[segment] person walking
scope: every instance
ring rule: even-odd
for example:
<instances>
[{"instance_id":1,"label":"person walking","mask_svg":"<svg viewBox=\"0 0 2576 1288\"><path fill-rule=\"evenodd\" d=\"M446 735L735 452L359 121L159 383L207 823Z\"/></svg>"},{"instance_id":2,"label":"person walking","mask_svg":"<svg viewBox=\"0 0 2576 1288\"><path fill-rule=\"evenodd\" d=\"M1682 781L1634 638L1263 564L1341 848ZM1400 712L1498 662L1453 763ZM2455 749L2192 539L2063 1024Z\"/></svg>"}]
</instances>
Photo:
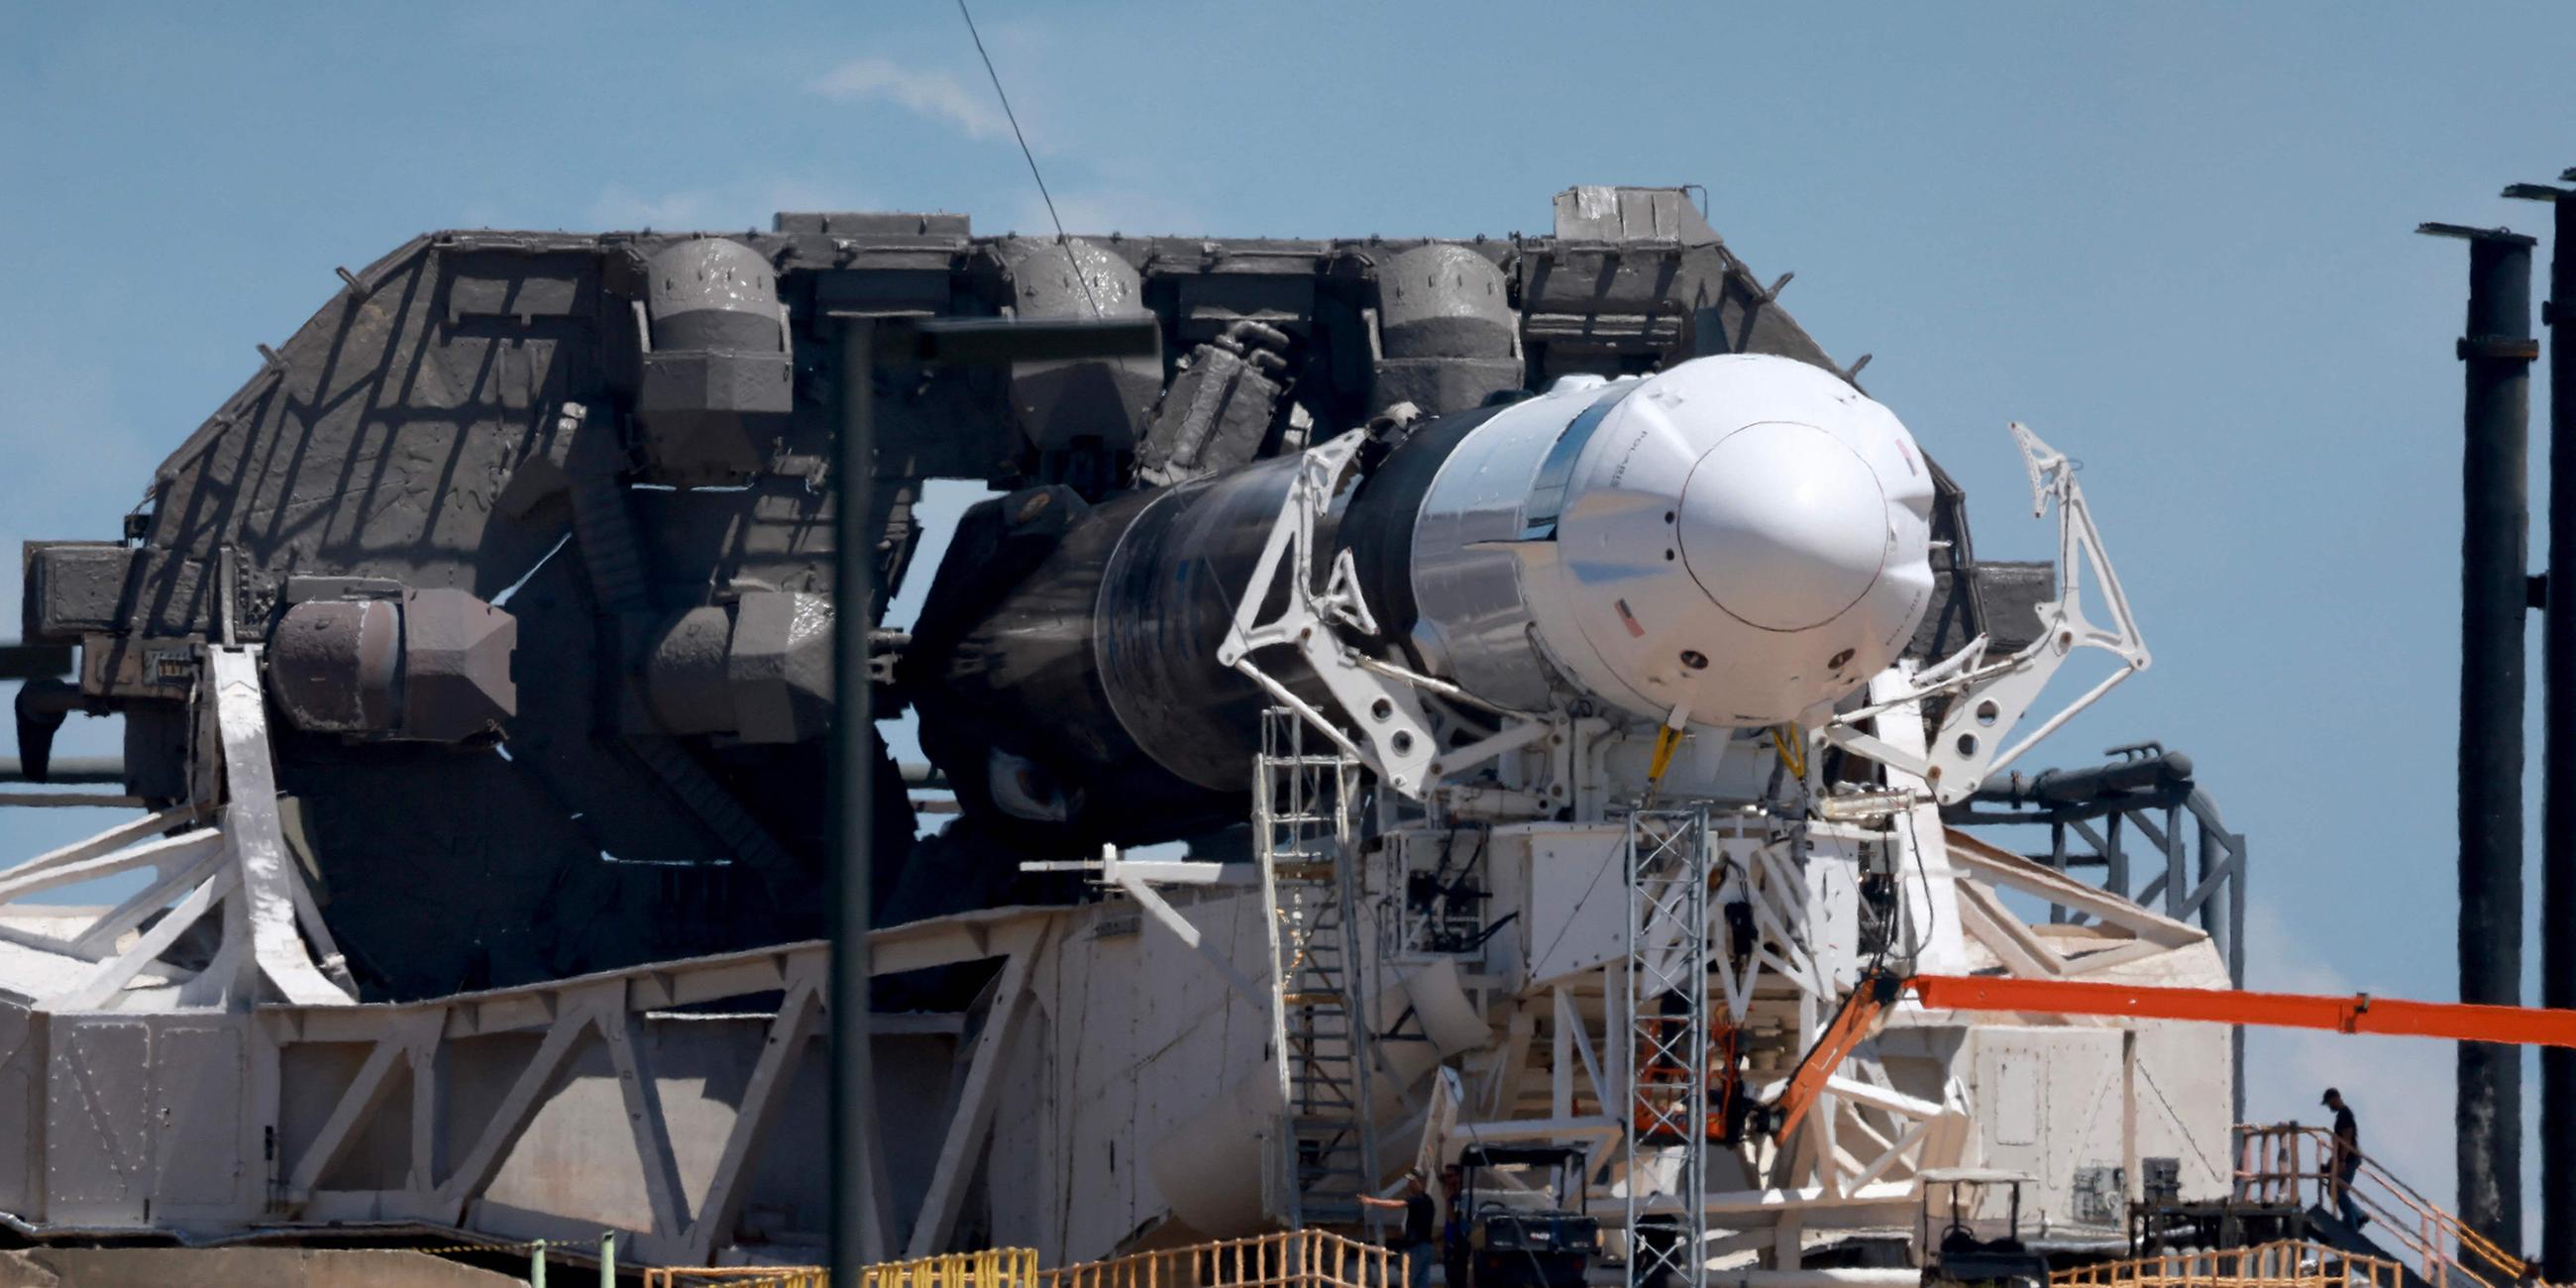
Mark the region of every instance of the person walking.
<instances>
[{"instance_id":1,"label":"person walking","mask_svg":"<svg viewBox=\"0 0 2576 1288\"><path fill-rule=\"evenodd\" d=\"M2369 1223L2369 1217L2361 1211L2352 1192L2352 1183L2361 1164L2356 1117L2337 1088L2327 1088L2320 1103L2334 1112L2333 1146L2327 1169L2326 1185L2328 1194L2343 1220L2356 1232Z\"/></svg>"},{"instance_id":2,"label":"person walking","mask_svg":"<svg viewBox=\"0 0 2576 1288\"><path fill-rule=\"evenodd\" d=\"M1407 1173L1403 1199L1391 1199L1362 1194L1359 1201L1366 1207L1401 1210L1404 1214L1400 1236L1393 1247L1407 1257L1406 1288L1428 1288L1431 1267L1436 1253L1435 1234L1438 1228L1437 1207L1427 1190L1422 1172L1416 1170Z\"/></svg>"},{"instance_id":3,"label":"person walking","mask_svg":"<svg viewBox=\"0 0 2576 1288\"><path fill-rule=\"evenodd\" d=\"M1446 1214L1440 1230L1441 1260L1446 1288L1466 1288L1468 1280L1468 1236L1463 1194L1463 1171L1459 1164L1444 1165L1441 1172L1441 1198Z\"/></svg>"}]
</instances>

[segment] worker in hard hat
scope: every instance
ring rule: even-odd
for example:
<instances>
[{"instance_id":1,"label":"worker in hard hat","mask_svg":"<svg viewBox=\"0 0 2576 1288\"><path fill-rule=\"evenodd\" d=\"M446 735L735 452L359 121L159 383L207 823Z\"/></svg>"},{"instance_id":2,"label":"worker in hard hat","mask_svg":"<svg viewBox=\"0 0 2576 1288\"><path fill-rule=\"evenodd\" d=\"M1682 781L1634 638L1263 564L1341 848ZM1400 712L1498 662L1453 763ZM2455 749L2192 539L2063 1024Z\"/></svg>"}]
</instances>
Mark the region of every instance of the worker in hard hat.
<instances>
[{"instance_id":1,"label":"worker in hard hat","mask_svg":"<svg viewBox=\"0 0 2576 1288\"><path fill-rule=\"evenodd\" d=\"M2326 1183L2328 1193L2343 1220L2356 1231L2368 1224L2369 1218L2360 1209L2352 1193L2352 1182L2362 1162L2355 1115L2336 1088L2327 1088L2320 1103L2334 1112L2333 1145L2327 1168Z\"/></svg>"}]
</instances>

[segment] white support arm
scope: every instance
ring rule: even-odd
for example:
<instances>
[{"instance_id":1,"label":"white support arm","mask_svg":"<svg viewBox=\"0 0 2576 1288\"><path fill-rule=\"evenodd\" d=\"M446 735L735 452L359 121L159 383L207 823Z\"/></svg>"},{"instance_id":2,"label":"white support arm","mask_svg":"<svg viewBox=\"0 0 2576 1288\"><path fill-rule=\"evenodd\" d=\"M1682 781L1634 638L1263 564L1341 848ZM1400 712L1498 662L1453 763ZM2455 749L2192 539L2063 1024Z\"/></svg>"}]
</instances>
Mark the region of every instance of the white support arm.
<instances>
[{"instance_id":1,"label":"white support arm","mask_svg":"<svg viewBox=\"0 0 2576 1288\"><path fill-rule=\"evenodd\" d=\"M2017 422L2009 427L2022 453L2034 494L2034 517L2044 517L2053 502L2059 514L2058 598L2037 607L2041 630L2031 643L2007 660L1985 662L1986 638L1980 635L1957 654L1917 674L1912 683L1866 707L1839 716L1822 731L1835 744L1924 778L1942 803L1958 801L2128 677L2147 668L2151 659L2067 459ZM2003 743L2068 657L2078 648L2096 648L2117 656L2122 666L2008 747ZM1861 723L1943 693L1956 694L1925 755L1906 751L1860 729ZM2088 570L2096 582L2110 626L2097 625L2083 611L2083 587Z\"/></svg>"},{"instance_id":2,"label":"white support arm","mask_svg":"<svg viewBox=\"0 0 2576 1288\"><path fill-rule=\"evenodd\" d=\"M1317 524L1328 512L1367 435L1364 430L1353 430L1305 452L1249 583L1237 597L1233 628L1217 652L1220 661L1241 671L1401 792L1419 799L1428 788L1436 745L1414 687L1366 661L1336 628L1344 624L1369 635L1378 627L1361 593L1349 551L1334 556L1325 586L1316 590ZM1349 729L1297 698L1253 659L1260 650L1282 645L1296 648L1330 693ZM1288 577L1284 606L1272 621L1259 620L1275 583Z\"/></svg>"}]
</instances>

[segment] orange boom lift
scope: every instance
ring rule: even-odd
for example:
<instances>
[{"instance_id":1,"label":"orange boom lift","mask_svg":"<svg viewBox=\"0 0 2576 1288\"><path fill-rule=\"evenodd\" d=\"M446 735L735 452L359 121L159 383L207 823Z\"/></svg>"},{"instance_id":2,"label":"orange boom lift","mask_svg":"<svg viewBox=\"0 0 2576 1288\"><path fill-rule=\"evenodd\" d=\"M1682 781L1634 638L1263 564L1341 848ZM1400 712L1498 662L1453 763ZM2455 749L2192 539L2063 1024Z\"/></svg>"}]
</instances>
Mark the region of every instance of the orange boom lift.
<instances>
[{"instance_id":1,"label":"orange boom lift","mask_svg":"<svg viewBox=\"0 0 2576 1288\"><path fill-rule=\"evenodd\" d=\"M1864 977L1771 1107L1778 1138L1794 1131L1843 1059L1875 1028L1879 1019L1909 991L1926 1010L2121 1017L2422 1037L2497 1044L2576 1047L2576 1011L2374 998L2365 993L2347 997L2132 985L2089 981L1923 975L1902 976L1876 971Z\"/></svg>"}]
</instances>

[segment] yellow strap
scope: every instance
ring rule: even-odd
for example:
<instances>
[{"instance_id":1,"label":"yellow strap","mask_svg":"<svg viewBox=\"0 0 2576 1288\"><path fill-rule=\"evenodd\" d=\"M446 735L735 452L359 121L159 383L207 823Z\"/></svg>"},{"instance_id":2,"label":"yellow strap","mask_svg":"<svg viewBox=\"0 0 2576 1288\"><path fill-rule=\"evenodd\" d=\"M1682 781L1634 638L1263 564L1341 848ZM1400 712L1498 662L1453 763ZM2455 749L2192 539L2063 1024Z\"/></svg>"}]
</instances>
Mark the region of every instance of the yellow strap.
<instances>
[{"instance_id":1,"label":"yellow strap","mask_svg":"<svg viewBox=\"0 0 2576 1288\"><path fill-rule=\"evenodd\" d=\"M1770 737L1776 751L1791 774L1803 782L1806 777L1805 742L1803 733L1793 721L1770 729Z\"/></svg>"},{"instance_id":2,"label":"yellow strap","mask_svg":"<svg viewBox=\"0 0 2576 1288\"><path fill-rule=\"evenodd\" d=\"M1682 731L1669 723L1659 728L1650 763L1648 789L1650 794L1665 775L1682 739Z\"/></svg>"}]
</instances>

